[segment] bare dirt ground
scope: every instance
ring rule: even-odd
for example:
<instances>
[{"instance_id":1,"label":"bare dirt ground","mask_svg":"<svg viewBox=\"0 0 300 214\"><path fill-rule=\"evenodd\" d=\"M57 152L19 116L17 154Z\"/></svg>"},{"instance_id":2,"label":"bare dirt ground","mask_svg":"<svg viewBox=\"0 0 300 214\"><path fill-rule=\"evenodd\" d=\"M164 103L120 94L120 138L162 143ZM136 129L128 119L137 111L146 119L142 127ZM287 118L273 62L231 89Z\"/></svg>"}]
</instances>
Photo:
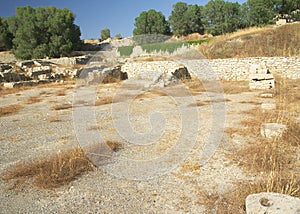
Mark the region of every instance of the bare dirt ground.
<instances>
[{"instance_id":1,"label":"bare dirt ground","mask_svg":"<svg viewBox=\"0 0 300 214\"><path fill-rule=\"evenodd\" d=\"M67 185L50 190L40 189L36 187L29 181L24 185L15 186L12 182L0 180L0 213L212 213L204 204L203 191L207 195L231 191L234 183L253 180L246 172L226 157L229 148L239 147L251 139L236 135L232 138L224 135L212 158L203 166L199 165L207 139L214 128L212 105L210 101L214 95L203 92L194 93L193 97L200 105L191 105L178 94L179 99L161 94L146 91L128 103L128 111L131 127L139 133L143 133L151 130L150 118L152 113L158 112L164 116L165 124L164 132L153 145L136 145L126 141L118 132L114 120L120 119L122 114L114 114L112 106L128 102L125 98L114 103L98 105L91 107L95 112L97 124L96 129L92 124L83 131L87 133L97 130L101 133L104 140L111 140L124 143L124 148L116 152L120 156L140 160L146 160L156 158L165 153L179 141L182 120L181 115L177 107L180 106L185 110L193 109L197 111L199 123L196 141L187 157L176 167L157 177L141 180L133 180L112 175L107 169L126 166L121 163L112 162L91 172L86 173ZM19 161L34 160L38 157L43 157L73 147L79 147L73 123L75 108L80 108L73 103L75 91L75 85L55 86L46 86L38 87L9 94L0 97L0 107L17 104L23 107L18 112L0 117L0 147L1 151L0 162L0 174ZM251 91L234 94L225 94L226 120L224 128L233 128L241 126L240 121L247 116L241 112L253 108L264 101L256 93ZM98 86L97 99L114 96L123 82ZM133 93L134 87L121 91L125 94ZM55 110L64 103L66 108Z\"/></svg>"}]
</instances>

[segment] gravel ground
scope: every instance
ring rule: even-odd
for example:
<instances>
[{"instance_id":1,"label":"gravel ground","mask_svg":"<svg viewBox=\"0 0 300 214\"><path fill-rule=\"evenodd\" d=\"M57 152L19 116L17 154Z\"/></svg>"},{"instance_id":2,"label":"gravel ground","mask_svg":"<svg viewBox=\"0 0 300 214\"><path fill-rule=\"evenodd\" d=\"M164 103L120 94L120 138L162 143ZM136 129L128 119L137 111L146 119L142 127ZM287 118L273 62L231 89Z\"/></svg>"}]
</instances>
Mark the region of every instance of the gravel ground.
<instances>
[{"instance_id":1,"label":"gravel ground","mask_svg":"<svg viewBox=\"0 0 300 214\"><path fill-rule=\"evenodd\" d=\"M176 97L156 95L149 93L137 97L131 102L125 99L113 104L90 107L95 113L95 121L103 140L115 140L124 143L124 148L117 152L116 158L110 163L101 167L97 170L83 175L68 185L51 190L38 189L29 183L16 189L12 188L12 183L0 181L0 213L211 213L202 205L200 191L224 193L231 190L235 182L249 179L241 169L225 157L227 148L233 146L241 146L246 139L240 138L230 139L224 136L221 143L208 163L199 168L199 164L206 142L216 125L213 119L214 112L209 104L202 106L190 106L189 100L178 93ZM54 106L64 103L72 103L75 95L75 89L67 88L65 97L55 95L62 88L46 87L32 89L0 97L0 106L6 106L10 104L19 104L25 106L18 113L8 116L0 117L0 147L1 151L0 162L0 173L5 172L8 167L21 160L28 160L32 158L41 157L72 147L79 146L74 125L74 111L76 120L82 120L81 131L91 136L95 130L88 128L94 124L85 115L85 108L80 111L71 108L63 110L53 110ZM159 174L159 167L168 167L167 161L161 162L159 166L153 164L151 168L142 168L137 172L131 171L131 160L135 160L139 163L146 160L157 160L175 146L182 134L183 120L180 115L190 115L190 111L197 112L199 125L193 134L195 118L186 117L191 121L184 129L190 130L191 137L196 133L197 137L186 157L184 162L180 162L182 153L169 157L170 163L176 159L179 164ZM239 122L244 116L241 111L253 108L254 104L247 104L247 100L260 102L256 92L245 92L241 94L226 95L226 119L225 128L240 126ZM137 94L142 92L131 88L121 92L117 90L120 84L108 84L101 87L97 92L97 97L101 98L117 94ZM129 142L130 136L124 137L118 129L126 129L126 125L118 123L126 120L131 128L141 135L150 144L144 145L137 145ZM156 176L146 179L127 179L132 175L143 177L143 173L158 172ZM200 93L192 98L203 102L212 98L212 94ZM37 96L41 97L41 102L30 104L25 102L31 96ZM194 141L185 137L182 141L184 145L190 146L189 141ZM143 135L151 130L156 135L149 139L149 135ZM52 117L60 118L61 122L50 122ZM159 133L160 124L164 124L164 132ZM194 165L193 170L185 166L190 164ZM165 119L156 118L157 113ZM78 111L83 114L78 116ZM128 172L125 176L124 169Z\"/></svg>"}]
</instances>

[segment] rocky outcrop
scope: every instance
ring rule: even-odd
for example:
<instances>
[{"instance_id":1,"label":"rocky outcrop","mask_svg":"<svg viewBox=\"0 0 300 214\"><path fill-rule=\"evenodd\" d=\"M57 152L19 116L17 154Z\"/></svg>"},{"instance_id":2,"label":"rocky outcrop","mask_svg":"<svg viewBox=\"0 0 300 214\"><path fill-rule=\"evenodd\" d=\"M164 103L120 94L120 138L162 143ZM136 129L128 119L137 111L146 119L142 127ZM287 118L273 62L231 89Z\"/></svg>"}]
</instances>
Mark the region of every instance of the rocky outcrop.
<instances>
[{"instance_id":1,"label":"rocky outcrop","mask_svg":"<svg viewBox=\"0 0 300 214\"><path fill-rule=\"evenodd\" d=\"M80 78L82 78L86 79L87 83L90 84L98 84L102 83L109 82L109 79L114 80L123 80L128 79L128 76L126 72L121 71L121 66L116 66L111 68L104 66L93 66L91 67L87 67L79 71L80 75Z\"/></svg>"}]
</instances>

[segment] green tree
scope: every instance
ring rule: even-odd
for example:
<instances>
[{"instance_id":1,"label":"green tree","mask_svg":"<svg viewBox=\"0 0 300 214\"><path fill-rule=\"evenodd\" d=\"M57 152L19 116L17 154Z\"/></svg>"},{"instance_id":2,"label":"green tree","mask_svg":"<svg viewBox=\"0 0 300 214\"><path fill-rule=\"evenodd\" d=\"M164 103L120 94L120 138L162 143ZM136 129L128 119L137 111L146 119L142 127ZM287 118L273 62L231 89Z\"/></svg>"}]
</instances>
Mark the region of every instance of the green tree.
<instances>
[{"instance_id":1,"label":"green tree","mask_svg":"<svg viewBox=\"0 0 300 214\"><path fill-rule=\"evenodd\" d=\"M272 23L274 18L276 14L276 5L274 0L249 0L242 5L243 17L243 21L245 22L246 26L261 26Z\"/></svg>"},{"instance_id":2,"label":"green tree","mask_svg":"<svg viewBox=\"0 0 300 214\"><path fill-rule=\"evenodd\" d=\"M202 22L203 16L201 11L201 7L197 5L190 5L189 4L188 9L184 15L186 20L188 20L190 21L187 21L188 29L188 34L195 33L205 34L204 33L204 26Z\"/></svg>"},{"instance_id":3,"label":"green tree","mask_svg":"<svg viewBox=\"0 0 300 214\"><path fill-rule=\"evenodd\" d=\"M242 26L240 10L240 6L238 3L226 2L223 0L211 0L205 5L204 12L207 26L206 27L209 33L216 35L222 34L235 31L236 30Z\"/></svg>"},{"instance_id":4,"label":"green tree","mask_svg":"<svg viewBox=\"0 0 300 214\"><path fill-rule=\"evenodd\" d=\"M12 48L12 35L9 31L8 29L8 25L6 19L0 17L0 51L7 50L8 50Z\"/></svg>"},{"instance_id":5,"label":"green tree","mask_svg":"<svg viewBox=\"0 0 300 214\"><path fill-rule=\"evenodd\" d=\"M57 57L64 56L81 47L80 34L81 36L80 28L74 24L75 16L69 9L58 9L54 7L45 7L33 8L29 6L18 7L14 16L8 17L8 23L10 32L14 35L13 44L13 51L16 57L22 59L40 58L49 57Z\"/></svg>"},{"instance_id":6,"label":"green tree","mask_svg":"<svg viewBox=\"0 0 300 214\"><path fill-rule=\"evenodd\" d=\"M189 22L187 13L188 9L188 5L186 3L182 2L177 2L174 6L173 4L173 9L168 19L172 30L172 32L175 36L179 36L186 35L189 33L189 26L188 22Z\"/></svg>"},{"instance_id":7,"label":"green tree","mask_svg":"<svg viewBox=\"0 0 300 214\"><path fill-rule=\"evenodd\" d=\"M171 26L173 34L177 36L187 35L193 33L199 33L203 34L204 32L204 27L202 22L203 16L201 11L201 7L197 5L187 5L187 4L183 2L179 2L174 5L173 4L173 9L169 18L169 22Z\"/></svg>"},{"instance_id":8,"label":"green tree","mask_svg":"<svg viewBox=\"0 0 300 214\"><path fill-rule=\"evenodd\" d=\"M120 33L117 33L115 36L116 39L122 39L122 37Z\"/></svg>"},{"instance_id":9,"label":"green tree","mask_svg":"<svg viewBox=\"0 0 300 214\"><path fill-rule=\"evenodd\" d=\"M150 9L149 11L144 11L140 13L139 17L135 18L135 28L132 35L154 34L160 34L167 35L170 33L170 29L169 24L166 20L164 15L160 12L155 11L154 9Z\"/></svg>"},{"instance_id":10,"label":"green tree","mask_svg":"<svg viewBox=\"0 0 300 214\"><path fill-rule=\"evenodd\" d=\"M104 29L102 29L101 32L101 40L105 40L111 37L110 34L110 29L106 28Z\"/></svg>"}]
</instances>

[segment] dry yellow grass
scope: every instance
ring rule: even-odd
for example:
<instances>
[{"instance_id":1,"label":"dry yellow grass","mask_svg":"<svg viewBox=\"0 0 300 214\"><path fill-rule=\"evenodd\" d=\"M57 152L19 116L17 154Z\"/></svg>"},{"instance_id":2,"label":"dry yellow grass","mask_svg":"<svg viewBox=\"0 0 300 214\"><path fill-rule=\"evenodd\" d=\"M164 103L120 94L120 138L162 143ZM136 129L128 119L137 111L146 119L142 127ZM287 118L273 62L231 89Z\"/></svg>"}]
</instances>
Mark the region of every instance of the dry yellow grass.
<instances>
[{"instance_id":1,"label":"dry yellow grass","mask_svg":"<svg viewBox=\"0 0 300 214\"><path fill-rule=\"evenodd\" d=\"M216 37L215 37L207 43L204 43L199 46L199 50L208 58L212 59L217 58L233 58L250 57L254 57L291 56L300 56L300 37L299 33L300 27L300 23L294 23L278 27L270 26L262 28L253 28L241 30L237 32Z\"/></svg>"},{"instance_id":2,"label":"dry yellow grass","mask_svg":"<svg viewBox=\"0 0 300 214\"><path fill-rule=\"evenodd\" d=\"M59 119L60 118L56 115L54 116L53 116L49 118L49 122L60 122L63 120Z\"/></svg>"},{"instance_id":3,"label":"dry yellow grass","mask_svg":"<svg viewBox=\"0 0 300 214\"><path fill-rule=\"evenodd\" d=\"M53 107L54 110L63 110L67 109L72 108L72 105L68 103L63 103L65 104L60 104Z\"/></svg>"},{"instance_id":4,"label":"dry yellow grass","mask_svg":"<svg viewBox=\"0 0 300 214\"><path fill-rule=\"evenodd\" d=\"M19 110L23 108L23 106L18 104L12 104L14 105L3 106L5 107L0 107L0 117L3 116L11 115L17 113Z\"/></svg>"},{"instance_id":5,"label":"dry yellow grass","mask_svg":"<svg viewBox=\"0 0 300 214\"><path fill-rule=\"evenodd\" d=\"M25 104L32 104L40 102L42 100L37 96L30 96L25 102Z\"/></svg>"},{"instance_id":6,"label":"dry yellow grass","mask_svg":"<svg viewBox=\"0 0 300 214\"><path fill-rule=\"evenodd\" d=\"M118 151L123 148L123 144L119 142L113 141L107 141L106 143L114 152Z\"/></svg>"},{"instance_id":7,"label":"dry yellow grass","mask_svg":"<svg viewBox=\"0 0 300 214\"><path fill-rule=\"evenodd\" d=\"M113 98L111 97L106 97L99 99L95 101L95 106L106 105L107 104L111 104L113 100Z\"/></svg>"},{"instance_id":8,"label":"dry yellow grass","mask_svg":"<svg viewBox=\"0 0 300 214\"><path fill-rule=\"evenodd\" d=\"M237 94L250 91L249 86L247 81L227 81L223 80L219 81L206 81L205 83L198 79L193 79L189 80L184 80L183 82L189 89L192 94L197 94L202 92L211 91L222 92L225 94Z\"/></svg>"},{"instance_id":9,"label":"dry yellow grass","mask_svg":"<svg viewBox=\"0 0 300 214\"><path fill-rule=\"evenodd\" d=\"M226 131L227 135L238 134L244 136L252 135L257 140L251 143L246 144L241 148L236 148L229 150L227 157L239 166L243 168L247 173L256 178L253 182L248 182L236 183L234 190L224 194L220 195L216 193L209 194L203 191L199 190L199 203L205 205L209 211L214 210L218 213L245 213L245 199L250 194L261 192L276 192L286 194L300 198L300 173L299 171L300 163L298 155L300 150L300 124L295 121L294 116L300 111L298 92L297 94L299 80L294 80L282 79L276 76L276 92L273 91L279 109L266 112L257 107L249 111L242 112L248 115L242 122L243 127L239 128L232 128ZM269 139L264 139L260 137L260 125L265 122L276 122L286 124L289 129L280 137ZM290 110L288 114L281 110Z\"/></svg>"},{"instance_id":10,"label":"dry yellow grass","mask_svg":"<svg viewBox=\"0 0 300 214\"><path fill-rule=\"evenodd\" d=\"M73 148L56 154L46 158L40 158L27 162L22 162L15 165L5 173L2 177L2 179L7 180L14 180L15 184L22 184L29 180L32 180L33 184L41 188L55 188L67 184L73 180L80 175L86 172L95 169L93 165L88 159L81 148Z\"/></svg>"},{"instance_id":11,"label":"dry yellow grass","mask_svg":"<svg viewBox=\"0 0 300 214\"><path fill-rule=\"evenodd\" d=\"M66 90L64 89L60 89L62 90L58 90L56 93L56 96L65 96L66 94Z\"/></svg>"},{"instance_id":12,"label":"dry yellow grass","mask_svg":"<svg viewBox=\"0 0 300 214\"><path fill-rule=\"evenodd\" d=\"M87 151L90 153L95 153L99 152L99 147L101 153L101 144L100 144L90 146L84 150L81 148L72 148L47 157L41 157L35 158L29 161L24 162L20 162L16 164L11 167L1 176L4 181L13 181L14 188L27 183L31 183L36 186L40 188L50 189L59 187L68 184L77 178L81 175L90 171L95 170L95 166L88 158L85 153ZM123 148L123 144L118 142L112 141L108 141L104 143L106 143L114 153ZM64 136L61 138L65 140L69 137Z\"/></svg>"}]
</instances>

